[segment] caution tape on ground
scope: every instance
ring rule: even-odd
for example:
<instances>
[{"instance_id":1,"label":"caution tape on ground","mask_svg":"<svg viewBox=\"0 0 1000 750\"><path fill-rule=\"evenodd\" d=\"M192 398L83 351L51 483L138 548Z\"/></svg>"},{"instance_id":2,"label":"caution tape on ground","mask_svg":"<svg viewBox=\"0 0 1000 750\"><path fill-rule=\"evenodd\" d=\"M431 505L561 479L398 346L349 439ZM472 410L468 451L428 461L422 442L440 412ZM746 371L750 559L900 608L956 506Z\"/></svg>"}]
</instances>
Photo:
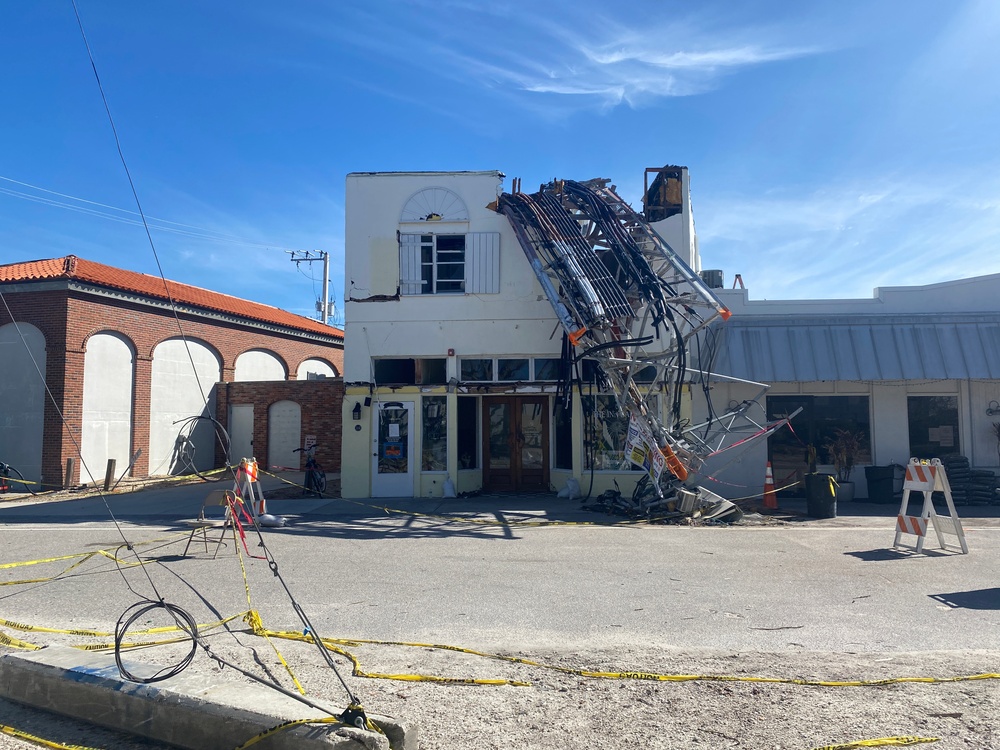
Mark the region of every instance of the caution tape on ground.
<instances>
[{"instance_id":1,"label":"caution tape on ground","mask_svg":"<svg viewBox=\"0 0 1000 750\"><path fill-rule=\"evenodd\" d=\"M4 619L0 619L0 626L28 632L74 635L88 637L112 637L114 633L96 630L76 629L61 629L32 625ZM186 635L184 638L122 642L121 648L136 648L182 642L188 639ZM17 639L0 632L0 645L5 645L26 650L40 650L42 646ZM202 633L216 629L232 621L246 617L247 612L240 612L217 621L197 625L198 631ZM186 632L176 625L151 628L132 632L132 636L177 632ZM86 651L114 650L115 646L114 642L103 642L94 644L71 644L73 648Z\"/></svg>"},{"instance_id":2,"label":"caution tape on ground","mask_svg":"<svg viewBox=\"0 0 1000 750\"><path fill-rule=\"evenodd\" d=\"M117 547L73 554L5 563L0 563L0 570L25 567L69 560L77 560L73 564L56 574L37 578L11 581L0 581L0 586L42 583L60 578L94 557L102 556L121 566L134 567L147 564L154 561L146 560L133 561L122 559L114 553L123 547L119 544ZM190 532L185 531L156 539L132 544L133 549L178 539L186 536Z\"/></svg>"},{"instance_id":3,"label":"caution tape on ground","mask_svg":"<svg viewBox=\"0 0 1000 750\"><path fill-rule=\"evenodd\" d=\"M273 735L285 730L298 726L314 724L344 724L340 720L334 717L321 717L323 718L309 719L291 720L270 728L258 734L236 747L234 750L244 750Z\"/></svg>"},{"instance_id":4,"label":"caution tape on ground","mask_svg":"<svg viewBox=\"0 0 1000 750\"><path fill-rule=\"evenodd\" d=\"M893 737L878 738L831 745L826 745L812 750L854 750L862 748L888 746L907 746L926 743L938 742L940 738L926 738L914 736L897 736Z\"/></svg>"},{"instance_id":5,"label":"caution tape on ground","mask_svg":"<svg viewBox=\"0 0 1000 750\"><path fill-rule=\"evenodd\" d=\"M492 653L453 645L386 640L321 638L321 643L329 650L342 656L352 663L354 676L374 679L471 685L486 685L531 686L529 682L508 679L452 677L411 673L393 673L371 672L364 669L359 658L347 649L367 645L393 646L448 651L595 679L682 682L704 681L779 684L819 687L870 687L914 683L926 684L1000 680L1000 674L991 672L941 677L907 676L860 680L825 680L802 678L690 673L662 673L647 671L601 671L555 665L523 657ZM277 631L266 628L258 612L252 609L198 627L200 632L220 627L240 617L250 626L250 633L262 637L314 643L312 634L293 631ZM105 637L108 633L78 629L55 629L0 619L0 625L26 631ZM36 650L42 647L0 633L0 644L23 649ZM139 641L122 644L123 649L177 642L181 639L166 639L159 641ZM178 632L183 630L174 626L135 631L134 635ZM92 651L115 648L113 643L73 645L78 649ZM279 653L280 658L301 691L301 686Z\"/></svg>"},{"instance_id":6,"label":"caution tape on ground","mask_svg":"<svg viewBox=\"0 0 1000 750\"><path fill-rule=\"evenodd\" d=\"M6 725L0 725L0 732L6 735L26 740L40 745L58 750L98 750L92 747L72 744L64 744L45 739L14 728Z\"/></svg>"},{"instance_id":7,"label":"caution tape on ground","mask_svg":"<svg viewBox=\"0 0 1000 750\"><path fill-rule=\"evenodd\" d=\"M367 645L380 645L452 651L490 659L520 664L583 677L599 679L675 682L706 681L786 684L820 687L862 687L909 683L940 683L1000 679L1000 673L987 673L946 677L900 677L869 680L850 680L836 681L795 678L700 674L670 674L640 671L625 671L617 672L588 670L549 664L525 658L485 652L452 645L380 640L323 638L322 642L327 648L348 658L355 667L354 676L407 681L451 682L461 684L480 684L526 686L531 683L509 680L486 680L471 678L453 678L414 674L394 674L370 673L363 670L357 658L344 647ZM273 637L312 642L312 636L291 631L266 631Z\"/></svg>"}]
</instances>

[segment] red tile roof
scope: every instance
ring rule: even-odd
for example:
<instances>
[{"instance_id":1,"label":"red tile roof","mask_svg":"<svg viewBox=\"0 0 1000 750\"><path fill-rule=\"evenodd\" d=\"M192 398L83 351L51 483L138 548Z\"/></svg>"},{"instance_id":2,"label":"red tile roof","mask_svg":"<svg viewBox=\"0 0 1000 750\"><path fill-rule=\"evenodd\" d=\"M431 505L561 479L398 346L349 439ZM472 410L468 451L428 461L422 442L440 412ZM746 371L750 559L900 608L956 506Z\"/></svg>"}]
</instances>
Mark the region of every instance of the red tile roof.
<instances>
[{"instance_id":1,"label":"red tile roof","mask_svg":"<svg viewBox=\"0 0 1000 750\"><path fill-rule=\"evenodd\" d=\"M69 255L63 258L47 259L0 265L0 282L26 282L53 279L75 280L109 288L131 292L155 299L166 300L172 298L174 302L295 329L317 333L343 339L343 331L314 320L277 308L173 281L164 282L160 277L125 270Z\"/></svg>"}]
</instances>

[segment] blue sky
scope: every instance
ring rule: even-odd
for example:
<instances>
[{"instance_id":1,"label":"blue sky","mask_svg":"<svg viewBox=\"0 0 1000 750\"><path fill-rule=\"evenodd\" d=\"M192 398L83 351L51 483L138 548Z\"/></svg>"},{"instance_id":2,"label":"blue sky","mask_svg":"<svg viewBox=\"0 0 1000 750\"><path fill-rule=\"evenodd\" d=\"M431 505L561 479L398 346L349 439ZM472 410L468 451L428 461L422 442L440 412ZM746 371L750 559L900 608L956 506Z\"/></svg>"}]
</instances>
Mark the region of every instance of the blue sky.
<instances>
[{"instance_id":1,"label":"blue sky","mask_svg":"<svg viewBox=\"0 0 1000 750\"><path fill-rule=\"evenodd\" d=\"M869 297L874 286L921 284L1000 271L1000 43L1000 4L991 1L853 0L796 2L643 0L635 1L326 0L137 3L120 0L77 0L81 17L164 272L170 278L313 315L320 269L296 271L284 249L322 249L331 252L335 295L343 298L343 178L351 171L499 169L532 189L548 179L610 177L625 198L638 207L645 166L688 165L703 266L742 274L752 298ZM40 0L0 5L0 102L0 263L72 254L129 269L156 274L156 266L123 171L70 0Z\"/></svg>"}]
</instances>

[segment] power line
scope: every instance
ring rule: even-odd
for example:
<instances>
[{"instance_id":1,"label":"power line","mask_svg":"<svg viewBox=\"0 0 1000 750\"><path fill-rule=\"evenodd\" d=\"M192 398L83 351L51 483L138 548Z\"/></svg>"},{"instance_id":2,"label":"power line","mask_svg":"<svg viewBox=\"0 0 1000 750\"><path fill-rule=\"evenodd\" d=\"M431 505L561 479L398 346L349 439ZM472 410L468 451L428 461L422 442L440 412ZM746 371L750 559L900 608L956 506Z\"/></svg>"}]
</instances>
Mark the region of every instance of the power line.
<instances>
[{"instance_id":1,"label":"power line","mask_svg":"<svg viewBox=\"0 0 1000 750\"><path fill-rule=\"evenodd\" d=\"M76 205L72 203L9 188L0 187L0 194L47 205L133 226L144 226L141 213L52 190L0 175L0 180L86 205ZM299 250L299 248L286 247L279 244L254 241L234 235L227 234L195 225L158 218L146 215L145 219L151 228L187 237L215 242L281 250ZM117 215L108 211L117 212L124 215ZM134 219L128 218L130 216L139 217Z\"/></svg>"}]
</instances>

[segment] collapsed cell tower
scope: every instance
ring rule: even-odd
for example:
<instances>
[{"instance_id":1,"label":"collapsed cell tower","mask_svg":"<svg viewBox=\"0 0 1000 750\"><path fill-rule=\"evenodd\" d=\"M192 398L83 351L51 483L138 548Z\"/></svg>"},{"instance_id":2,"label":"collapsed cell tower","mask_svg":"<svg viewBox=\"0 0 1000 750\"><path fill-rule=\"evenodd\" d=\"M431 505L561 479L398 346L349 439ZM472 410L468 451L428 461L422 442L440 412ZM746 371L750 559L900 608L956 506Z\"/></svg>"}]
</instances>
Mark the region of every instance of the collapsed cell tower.
<instances>
[{"instance_id":1,"label":"collapsed cell tower","mask_svg":"<svg viewBox=\"0 0 1000 750\"><path fill-rule=\"evenodd\" d=\"M491 208L506 216L562 327L571 361L594 361L601 386L611 391L630 422L625 454L631 463L643 466L649 473L651 490L633 510L643 512L669 505L684 514L713 506L735 510L731 503L704 489L685 486L701 470L707 457L723 451L728 436L750 430L752 438L768 434L788 420L762 426L746 413L757 400L746 401L717 416L708 400L708 422L695 426L682 421L681 410L683 387L699 382L708 399L708 379L714 360L714 322L728 320L730 313L702 279L643 218L619 197L606 178L583 182L557 180L542 186L537 194L521 194L517 180L512 193L503 193ZM664 421L652 403L653 394L663 394L670 409Z\"/></svg>"}]
</instances>

